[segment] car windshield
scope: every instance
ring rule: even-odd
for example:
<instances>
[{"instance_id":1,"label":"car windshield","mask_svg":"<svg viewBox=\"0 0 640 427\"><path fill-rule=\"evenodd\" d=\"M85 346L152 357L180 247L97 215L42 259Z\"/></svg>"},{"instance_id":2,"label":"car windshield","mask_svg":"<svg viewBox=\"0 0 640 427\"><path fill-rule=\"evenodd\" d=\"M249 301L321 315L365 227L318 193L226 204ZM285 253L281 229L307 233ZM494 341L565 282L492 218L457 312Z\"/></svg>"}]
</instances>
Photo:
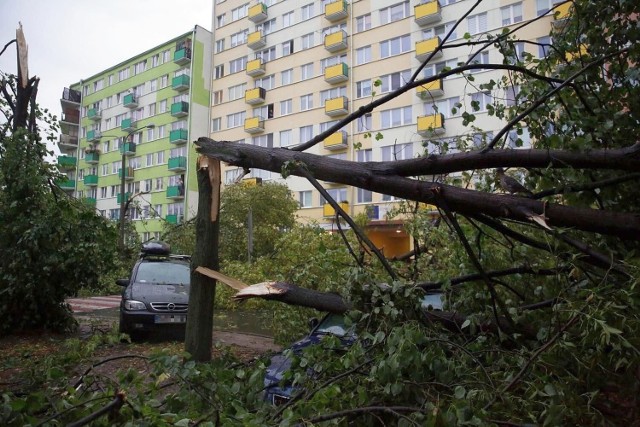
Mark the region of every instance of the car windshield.
<instances>
[{"instance_id":1,"label":"car windshield","mask_svg":"<svg viewBox=\"0 0 640 427\"><path fill-rule=\"evenodd\" d=\"M341 337L345 336L348 332L345 326L343 316L334 314L330 314L325 317L317 327L313 333L326 334L332 334Z\"/></svg>"},{"instance_id":2,"label":"car windshield","mask_svg":"<svg viewBox=\"0 0 640 427\"><path fill-rule=\"evenodd\" d=\"M171 262L143 262L138 267L135 281L138 283L155 284L183 284L188 285L190 282L190 269L187 264Z\"/></svg>"}]
</instances>

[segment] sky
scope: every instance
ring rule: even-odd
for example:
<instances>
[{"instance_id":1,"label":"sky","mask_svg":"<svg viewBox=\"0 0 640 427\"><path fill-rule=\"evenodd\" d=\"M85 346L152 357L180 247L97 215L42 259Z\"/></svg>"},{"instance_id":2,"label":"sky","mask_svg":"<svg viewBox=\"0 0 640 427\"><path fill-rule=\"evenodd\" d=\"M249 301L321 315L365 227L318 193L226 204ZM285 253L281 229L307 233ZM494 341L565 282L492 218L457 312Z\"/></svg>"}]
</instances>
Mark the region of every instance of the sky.
<instances>
[{"instance_id":1,"label":"sky","mask_svg":"<svg viewBox=\"0 0 640 427\"><path fill-rule=\"evenodd\" d=\"M210 31L213 0L0 0L0 50L16 36L16 29L21 21L28 48L29 77L40 77L37 100L40 105L59 118L61 113L60 98L64 88L70 85L189 31L198 25ZM0 56L0 70L7 73L17 74L15 43Z\"/></svg>"}]
</instances>

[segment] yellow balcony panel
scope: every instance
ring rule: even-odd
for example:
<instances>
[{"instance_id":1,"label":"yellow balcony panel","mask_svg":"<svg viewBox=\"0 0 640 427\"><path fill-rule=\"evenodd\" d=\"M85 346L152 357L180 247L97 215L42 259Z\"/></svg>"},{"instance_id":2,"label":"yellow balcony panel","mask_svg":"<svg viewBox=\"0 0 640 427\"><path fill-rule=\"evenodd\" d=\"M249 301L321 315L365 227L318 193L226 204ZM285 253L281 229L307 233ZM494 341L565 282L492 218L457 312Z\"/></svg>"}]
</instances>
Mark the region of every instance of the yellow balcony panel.
<instances>
[{"instance_id":1,"label":"yellow balcony panel","mask_svg":"<svg viewBox=\"0 0 640 427\"><path fill-rule=\"evenodd\" d=\"M248 11L248 19L254 23L258 23L262 22L267 19L268 15L267 11L268 9L266 4L260 2L250 7Z\"/></svg>"},{"instance_id":2,"label":"yellow balcony panel","mask_svg":"<svg viewBox=\"0 0 640 427\"><path fill-rule=\"evenodd\" d=\"M325 18L331 22L336 22L340 21L344 19L348 16L348 3L343 0L339 0L326 4L324 10Z\"/></svg>"},{"instance_id":3,"label":"yellow balcony panel","mask_svg":"<svg viewBox=\"0 0 640 427\"><path fill-rule=\"evenodd\" d=\"M417 118L417 131L420 135L427 136L435 134L438 135L445 133L444 116L441 112L433 115L421 116Z\"/></svg>"},{"instance_id":4,"label":"yellow balcony panel","mask_svg":"<svg viewBox=\"0 0 640 427\"><path fill-rule=\"evenodd\" d=\"M420 26L424 26L441 20L441 7L438 0L433 0L435 1L430 1L414 6L414 18L416 23Z\"/></svg>"},{"instance_id":5,"label":"yellow balcony panel","mask_svg":"<svg viewBox=\"0 0 640 427\"><path fill-rule=\"evenodd\" d=\"M570 17L571 14L572 2L569 2L562 4L555 8L553 14L554 12L554 20L552 24L554 28L562 28L566 24L566 20Z\"/></svg>"},{"instance_id":6,"label":"yellow balcony panel","mask_svg":"<svg viewBox=\"0 0 640 427\"><path fill-rule=\"evenodd\" d=\"M251 134L255 134L260 133L264 131L264 121L261 117L258 116L254 117L245 119L244 128L245 131Z\"/></svg>"},{"instance_id":7,"label":"yellow balcony panel","mask_svg":"<svg viewBox=\"0 0 640 427\"><path fill-rule=\"evenodd\" d=\"M441 42L440 37L434 37L429 39L418 42L416 42L415 47L415 55L418 60L422 62L426 60L437 48ZM439 50L433 57L433 59L442 57L442 50Z\"/></svg>"},{"instance_id":8,"label":"yellow balcony panel","mask_svg":"<svg viewBox=\"0 0 640 427\"><path fill-rule=\"evenodd\" d=\"M252 187L262 185L262 178L258 177L253 177L251 178L245 178L240 181L240 184L247 187Z\"/></svg>"},{"instance_id":9,"label":"yellow balcony panel","mask_svg":"<svg viewBox=\"0 0 640 427\"><path fill-rule=\"evenodd\" d=\"M246 72L248 76L257 77L264 75L266 71L265 69L265 65L261 58L256 59L247 62Z\"/></svg>"},{"instance_id":10,"label":"yellow balcony panel","mask_svg":"<svg viewBox=\"0 0 640 427\"><path fill-rule=\"evenodd\" d=\"M324 139L324 148L328 150L339 150L347 148L348 144L347 139L347 131L339 131L335 133Z\"/></svg>"},{"instance_id":11,"label":"yellow balcony panel","mask_svg":"<svg viewBox=\"0 0 640 427\"><path fill-rule=\"evenodd\" d=\"M438 79L429 83L427 83L416 88L416 95L423 100L427 100L433 97L438 97L444 94L443 88L443 84L442 79Z\"/></svg>"},{"instance_id":12,"label":"yellow balcony panel","mask_svg":"<svg viewBox=\"0 0 640 427\"><path fill-rule=\"evenodd\" d=\"M335 209L328 203L327 203L323 205L323 216L326 217L335 217L336 213L335 214ZM345 212L349 213L349 204L347 201L343 201L338 203L338 204Z\"/></svg>"},{"instance_id":13,"label":"yellow balcony panel","mask_svg":"<svg viewBox=\"0 0 640 427\"><path fill-rule=\"evenodd\" d=\"M263 35L261 30L257 30L249 34L247 40L247 46L254 50L260 49L266 45L266 37Z\"/></svg>"},{"instance_id":14,"label":"yellow balcony panel","mask_svg":"<svg viewBox=\"0 0 640 427\"><path fill-rule=\"evenodd\" d=\"M250 89L245 91L245 103L252 105L260 104L264 102L266 97L266 90L261 87L256 87L258 88Z\"/></svg>"},{"instance_id":15,"label":"yellow balcony panel","mask_svg":"<svg viewBox=\"0 0 640 427\"><path fill-rule=\"evenodd\" d=\"M324 39L324 43L325 49L332 53L340 51L346 49L348 45L347 38L347 33L343 30L329 34L325 35Z\"/></svg>"},{"instance_id":16,"label":"yellow balcony panel","mask_svg":"<svg viewBox=\"0 0 640 427\"><path fill-rule=\"evenodd\" d=\"M331 66L325 68L324 77L325 81L331 84L335 84L344 82L349 79L349 68L346 63L342 63Z\"/></svg>"},{"instance_id":17,"label":"yellow balcony panel","mask_svg":"<svg viewBox=\"0 0 640 427\"><path fill-rule=\"evenodd\" d=\"M325 114L332 117L344 115L348 113L348 98L344 96L340 97L325 100Z\"/></svg>"},{"instance_id":18,"label":"yellow balcony panel","mask_svg":"<svg viewBox=\"0 0 640 427\"><path fill-rule=\"evenodd\" d=\"M579 48L577 52L566 52L565 57L566 61L568 62L572 62L579 58L588 55L587 46L583 44L579 46Z\"/></svg>"}]
</instances>

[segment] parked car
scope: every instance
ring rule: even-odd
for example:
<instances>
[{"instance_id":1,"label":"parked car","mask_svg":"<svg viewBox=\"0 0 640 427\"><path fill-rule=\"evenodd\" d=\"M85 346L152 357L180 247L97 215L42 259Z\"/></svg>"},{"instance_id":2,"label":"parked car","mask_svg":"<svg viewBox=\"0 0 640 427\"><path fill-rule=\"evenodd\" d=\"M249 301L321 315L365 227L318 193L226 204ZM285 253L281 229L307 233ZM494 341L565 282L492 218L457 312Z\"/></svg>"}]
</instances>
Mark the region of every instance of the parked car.
<instances>
[{"instance_id":1,"label":"parked car","mask_svg":"<svg viewBox=\"0 0 640 427\"><path fill-rule=\"evenodd\" d=\"M308 335L292 344L288 349L273 356L266 371L264 381L264 400L275 405L283 404L292 398L296 390L293 386L282 382L283 375L291 368L292 360L287 354L300 355L305 347L319 344L326 335L333 335L339 338L343 346L348 347L355 341L356 337L353 329L347 327L344 322L344 315L326 314L319 323L316 318L310 321L311 330ZM441 293L426 294L422 300L422 307L426 310L441 310L443 305Z\"/></svg>"},{"instance_id":2,"label":"parked car","mask_svg":"<svg viewBox=\"0 0 640 427\"><path fill-rule=\"evenodd\" d=\"M139 338L143 333L153 331L158 332L176 334L183 336L187 320L190 278L190 257L185 255L172 255L168 244L161 242L149 242L144 244L139 258L132 270L130 278L117 279L116 283L123 287L120 309L119 329L121 333L127 333L133 338Z\"/></svg>"}]
</instances>

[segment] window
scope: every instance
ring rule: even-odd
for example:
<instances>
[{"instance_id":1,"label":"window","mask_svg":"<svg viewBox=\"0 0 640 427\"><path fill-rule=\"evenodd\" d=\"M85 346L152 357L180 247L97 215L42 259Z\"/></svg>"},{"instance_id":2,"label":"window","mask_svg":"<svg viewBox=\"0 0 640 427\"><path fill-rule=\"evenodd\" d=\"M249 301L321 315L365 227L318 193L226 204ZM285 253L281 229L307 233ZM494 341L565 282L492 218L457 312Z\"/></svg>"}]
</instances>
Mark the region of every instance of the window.
<instances>
[{"instance_id":1,"label":"window","mask_svg":"<svg viewBox=\"0 0 640 427\"><path fill-rule=\"evenodd\" d=\"M397 144L390 146L386 146L381 148L381 153L382 161L387 161L404 160L413 158L413 143L404 143L402 144Z\"/></svg>"},{"instance_id":2,"label":"window","mask_svg":"<svg viewBox=\"0 0 640 427\"><path fill-rule=\"evenodd\" d=\"M276 27L276 19L274 18L272 19L264 22L257 26L256 27L257 30L262 30L263 34L263 35L267 35L275 31Z\"/></svg>"},{"instance_id":3,"label":"window","mask_svg":"<svg viewBox=\"0 0 640 427\"><path fill-rule=\"evenodd\" d=\"M154 140L154 129L147 129L147 136L146 138L147 142Z\"/></svg>"},{"instance_id":4,"label":"window","mask_svg":"<svg viewBox=\"0 0 640 427\"><path fill-rule=\"evenodd\" d=\"M232 128L241 126L244 124L245 116L246 113L244 111L236 113L235 113L228 115L227 116L227 128Z\"/></svg>"},{"instance_id":5,"label":"window","mask_svg":"<svg viewBox=\"0 0 640 427\"><path fill-rule=\"evenodd\" d=\"M536 0L536 4L537 16L541 16L547 13L548 13L552 6L552 1L550 0Z\"/></svg>"},{"instance_id":6,"label":"window","mask_svg":"<svg viewBox=\"0 0 640 427\"><path fill-rule=\"evenodd\" d=\"M248 10L248 4L245 4L241 6L231 10L231 22L233 22L243 18L247 16Z\"/></svg>"},{"instance_id":7,"label":"window","mask_svg":"<svg viewBox=\"0 0 640 427\"><path fill-rule=\"evenodd\" d=\"M221 118L219 117L217 118L213 118L211 121L211 132L221 131Z\"/></svg>"},{"instance_id":8,"label":"window","mask_svg":"<svg viewBox=\"0 0 640 427\"><path fill-rule=\"evenodd\" d=\"M339 202L347 201L347 189L344 187L340 188L335 188L327 189L327 192L331 198L333 198L336 202L341 203ZM325 197L321 197L321 205L323 205L327 203L326 199L323 198Z\"/></svg>"},{"instance_id":9,"label":"window","mask_svg":"<svg viewBox=\"0 0 640 427\"><path fill-rule=\"evenodd\" d=\"M158 151L156 154L156 164L163 164L165 163L164 156L164 151ZM162 188L162 178L158 178L159 181L160 179L160 186L157 185L156 188L157 189L161 190Z\"/></svg>"},{"instance_id":10,"label":"window","mask_svg":"<svg viewBox=\"0 0 640 427\"><path fill-rule=\"evenodd\" d=\"M254 87L261 87L267 90L271 89L276 86L275 85L275 75L270 75L254 81Z\"/></svg>"},{"instance_id":11,"label":"window","mask_svg":"<svg viewBox=\"0 0 640 427\"><path fill-rule=\"evenodd\" d=\"M152 57L152 67L156 67L160 65L160 54L157 54Z\"/></svg>"},{"instance_id":12,"label":"window","mask_svg":"<svg viewBox=\"0 0 640 427\"><path fill-rule=\"evenodd\" d=\"M162 63L166 63L170 61L171 59L171 53L170 49L169 49L162 51Z\"/></svg>"},{"instance_id":13,"label":"window","mask_svg":"<svg viewBox=\"0 0 640 427\"><path fill-rule=\"evenodd\" d=\"M520 86L516 85L514 86L507 86L505 89L505 102L507 106L515 106L517 102L519 93L520 93Z\"/></svg>"},{"instance_id":14,"label":"window","mask_svg":"<svg viewBox=\"0 0 640 427\"><path fill-rule=\"evenodd\" d=\"M520 3L515 3L508 6L502 7L500 8L502 21L502 25L505 26L520 22L523 20L522 3L518 2Z\"/></svg>"},{"instance_id":15,"label":"window","mask_svg":"<svg viewBox=\"0 0 640 427\"><path fill-rule=\"evenodd\" d=\"M369 80L364 80L356 83L356 97L359 98L370 96L372 93L372 88L371 81Z\"/></svg>"},{"instance_id":16,"label":"window","mask_svg":"<svg viewBox=\"0 0 640 427\"><path fill-rule=\"evenodd\" d=\"M303 111L313 108L313 95L311 94L307 95L300 96L301 104L300 110Z\"/></svg>"},{"instance_id":17,"label":"window","mask_svg":"<svg viewBox=\"0 0 640 427\"><path fill-rule=\"evenodd\" d=\"M256 59L260 58L265 63L276 59L276 47L272 47L256 53Z\"/></svg>"},{"instance_id":18,"label":"window","mask_svg":"<svg viewBox=\"0 0 640 427\"><path fill-rule=\"evenodd\" d=\"M452 59L450 60L444 61L433 64L428 64L424 69L423 73L425 78L435 76L441 73L445 68L449 69L453 69L457 67L458 59ZM457 75L453 74L444 78L452 78Z\"/></svg>"},{"instance_id":19,"label":"window","mask_svg":"<svg viewBox=\"0 0 640 427\"><path fill-rule=\"evenodd\" d=\"M290 55L294 52L293 41L294 40L290 40L283 43L282 44L282 56L286 56Z\"/></svg>"},{"instance_id":20,"label":"window","mask_svg":"<svg viewBox=\"0 0 640 427\"><path fill-rule=\"evenodd\" d=\"M269 134L257 136L252 138L252 145L268 148L273 148L273 134Z\"/></svg>"},{"instance_id":21,"label":"window","mask_svg":"<svg viewBox=\"0 0 640 427\"><path fill-rule=\"evenodd\" d=\"M246 56L230 61L229 66L229 72L230 74L235 73L242 71L246 69L247 60Z\"/></svg>"},{"instance_id":22,"label":"window","mask_svg":"<svg viewBox=\"0 0 640 427\"><path fill-rule=\"evenodd\" d=\"M528 128L522 128L520 129L513 129L509 131L506 137L506 141L505 148L513 148L511 149L520 148L531 148L531 137Z\"/></svg>"},{"instance_id":23,"label":"window","mask_svg":"<svg viewBox=\"0 0 640 427\"><path fill-rule=\"evenodd\" d=\"M342 86L342 87L328 89L320 92L320 97L321 105L324 105L326 100L339 97L342 96L346 96L346 86Z\"/></svg>"},{"instance_id":24,"label":"window","mask_svg":"<svg viewBox=\"0 0 640 427\"><path fill-rule=\"evenodd\" d=\"M411 105L406 107L402 107L388 110L381 111L381 128L385 129L398 126L410 124L413 122L412 109Z\"/></svg>"},{"instance_id":25,"label":"window","mask_svg":"<svg viewBox=\"0 0 640 427\"><path fill-rule=\"evenodd\" d=\"M109 86L113 85L114 81L114 75L112 74L111 73L108 77L108 86Z\"/></svg>"},{"instance_id":26,"label":"window","mask_svg":"<svg viewBox=\"0 0 640 427\"><path fill-rule=\"evenodd\" d=\"M216 17L216 28L222 27L225 23L226 19L226 15L225 14L221 14Z\"/></svg>"},{"instance_id":27,"label":"window","mask_svg":"<svg viewBox=\"0 0 640 427\"><path fill-rule=\"evenodd\" d=\"M423 39L428 39L436 37L443 39L454 26L456 21L452 21L441 25L437 26L423 30L422 35L423 33ZM451 34L448 40L453 40L457 38L455 29Z\"/></svg>"},{"instance_id":28,"label":"window","mask_svg":"<svg viewBox=\"0 0 640 427\"><path fill-rule=\"evenodd\" d=\"M537 39L538 47L538 57L541 58L548 56L550 50L551 42L552 44L551 37L547 36L546 36Z\"/></svg>"},{"instance_id":29,"label":"window","mask_svg":"<svg viewBox=\"0 0 640 427\"><path fill-rule=\"evenodd\" d=\"M345 54L341 54L343 55L338 55L327 58L321 59L320 63L321 65L320 74L323 74L326 68L335 65L342 63L346 63L347 59L347 55Z\"/></svg>"},{"instance_id":30,"label":"window","mask_svg":"<svg viewBox=\"0 0 640 427\"><path fill-rule=\"evenodd\" d=\"M313 137L313 125L309 125L301 127L300 128L300 140L301 142L305 142L311 140Z\"/></svg>"},{"instance_id":31,"label":"window","mask_svg":"<svg viewBox=\"0 0 640 427\"><path fill-rule=\"evenodd\" d=\"M292 83L293 81L293 69L289 69L281 72L281 84L283 85L287 85Z\"/></svg>"},{"instance_id":32,"label":"window","mask_svg":"<svg viewBox=\"0 0 640 427\"><path fill-rule=\"evenodd\" d=\"M372 149L364 149L356 151L356 161L359 162L368 162L372 161Z\"/></svg>"},{"instance_id":33,"label":"window","mask_svg":"<svg viewBox=\"0 0 640 427\"><path fill-rule=\"evenodd\" d=\"M139 62L134 65L134 74L136 75L146 71L147 65L147 60L142 60L144 61Z\"/></svg>"},{"instance_id":34,"label":"window","mask_svg":"<svg viewBox=\"0 0 640 427\"><path fill-rule=\"evenodd\" d=\"M356 49L356 65L360 65L371 61L371 46L364 46L364 47Z\"/></svg>"},{"instance_id":35,"label":"window","mask_svg":"<svg viewBox=\"0 0 640 427\"><path fill-rule=\"evenodd\" d=\"M308 49L314 46L314 36L313 32L308 34L302 36L302 49Z\"/></svg>"},{"instance_id":36,"label":"window","mask_svg":"<svg viewBox=\"0 0 640 427\"><path fill-rule=\"evenodd\" d=\"M409 34L387 40L380 43L380 54L381 58L385 58L390 56L397 55L402 53L407 52L411 49L411 43Z\"/></svg>"},{"instance_id":37,"label":"window","mask_svg":"<svg viewBox=\"0 0 640 427\"><path fill-rule=\"evenodd\" d=\"M150 153L146 155L146 167L153 166L153 153Z\"/></svg>"},{"instance_id":38,"label":"window","mask_svg":"<svg viewBox=\"0 0 640 427\"><path fill-rule=\"evenodd\" d=\"M168 75L164 75L160 77L160 87L163 88L167 87L169 83L168 82Z\"/></svg>"},{"instance_id":39,"label":"window","mask_svg":"<svg viewBox=\"0 0 640 427\"><path fill-rule=\"evenodd\" d=\"M283 26L283 28L286 28L294 24L294 15L293 11L292 11L284 14L282 18Z\"/></svg>"},{"instance_id":40,"label":"window","mask_svg":"<svg viewBox=\"0 0 640 427\"><path fill-rule=\"evenodd\" d=\"M224 51L225 40L223 39L219 40L217 40L215 44L215 52L218 53Z\"/></svg>"},{"instance_id":41,"label":"window","mask_svg":"<svg viewBox=\"0 0 640 427\"><path fill-rule=\"evenodd\" d=\"M357 131L360 132L364 132L368 131L372 129L372 115L371 113L367 113L359 118L358 117L357 124Z\"/></svg>"},{"instance_id":42,"label":"window","mask_svg":"<svg viewBox=\"0 0 640 427\"><path fill-rule=\"evenodd\" d=\"M331 120L333 121L324 122L320 123L319 130L320 134L321 133L326 131L334 125L338 123L338 120Z\"/></svg>"},{"instance_id":43,"label":"window","mask_svg":"<svg viewBox=\"0 0 640 427\"><path fill-rule=\"evenodd\" d=\"M149 82L150 86L150 92L156 91L157 89L157 79L154 79Z\"/></svg>"},{"instance_id":44,"label":"window","mask_svg":"<svg viewBox=\"0 0 640 427\"><path fill-rule=\"evenodd\" d=\"M467 18L468 32L472 35L481 33L487 31L487 12L474 15Z\"/></svg>"},{"instance_id":45,"label":"window","mask_svg":"<svg viewBox=\"0 0 640 427\"><path fill-rule=\"evenodd\" d=\"M213 105L217 105L223 102L223 92L222 90L218 90L213 93Z\"/></svg>"},{"instance_id":46,"label":"window","mask_svg":"<svg viewBox=\"0 0 640 427\"><path fill-rule=\"evenodd\" d=\"M360 16L356 18L356 32L360 32L365 31L371 28L371 16L370 14L366 14Z\"/></svg>"},{"instance_id":47,"label":"window","mask_svg":"<svg viewBox=\"0 0 640 427\"><path fill-rule=\"evenodd\" d=\"M224 65L219 65L215 67L214 72L214 77L215 79L219 79L223 77L224 75Z\"/></svg>"},{"instance_id":48,"label":"window","mask_svg":"<svg viewBox=\"0 0 640 427\"><path fill-rule=\"evenodd\" d=\"M481 52L480 52L470 55L469 59L469 63L472 64L489 64L489 52L485 51ZM472 69L474 70L470 70L470 72L478 72L484 70L482 69Z\"/></svg>"},{"instance_id":49,"label":"window","mask_svg":"<svg viewBox=\"0 0 640 427\"><path fill-rule=\"evenodd\" d=\"M129 71L130 71L129 67L127 67L118 71L118 81L121 81L127 79L129 76Z\"/></svg>"},{"instance_id":50,"label":"window","mask_svg":"<svg viewBox=\"0 0 640 427\"><path fill-rule=\"evenodd\" d=\"M313 17L314 15L314 4L312 3L302 7L301 21L302 20L307 20Z\"/></svg>"},{"instance_id":51,"label":"window","mask_svg":"<svg viewBox=\"0 0 640 427\"><path fill-rule=\"evenodd\" d=\"M525 53L524 46L524 42L516 42L511 46L511 49L507 50L505 57L505 61L510 64L515 64L520 61L523 61Z\"/></svg>"},{"instance_id":52,"label":"window","mask_svg":"<svg viewBox=\"0 0 640 427\"><path fill-rule=\"evenodd\" d=\"M489 141L493 139L493 132L484 132L482 133L477 133L472 135L472 141L474 148L481 148L485 146L487 141Z\"/></svg>"},{"instance_id":53,"label":"window","mask_svg":"<svg viewBox=\"0 0 640 427\"><path fill-rule=\"evenodd\" d=\"M407 82L411 76L411 70L405 70L403 71L386 75L380 77L381 85L380 93L385 93L390 92L399 88Z\"/></svg>"},{"instance_id":54,"label":"window","mask_svg":"<svg viewBox=\"0 0 640 427\"><path fill-rule=\"evenodd\" d=\"M309 63L301 66L301 80L304 80L309 79L313 77L313 63Z\"/></svg>"},{"instance_id":55,"label":"window","mask_svg":"<svg viewBox=\"0 0 640 427\"><path fill-rule=\"evenodd\" d=\"M400 20L405 18L411 15L409 1L404 1L404 2L396 4L392 6L380 9L380 19L381 25Z\"/></svg>"},{"instance_id":56,"label":"window","mask_svg":"<svg viewBox=\"0 0 640 427\"><path fill-rule=\"evenodd\" d=\"M246 43L248 34L248 30L244 30L237 33L232 34L230 38L230 43L231 47L233 47Z\"/></svg>"},{"instance_id":57,"label":"window","mask_svg":"<svg viewBox=\"0 0 640 427\"><path fill-rule=\"evenodd\" d=\"M284 131L280 131L280 145L281 147L285 147L289 146L293 144L292 135L292 131L290 130L282 130Z\"/></svg>"},{"instance_id":58,"label":"window","mask_svg":"<svg viewBox=\"0 0 640 427\"><path fill-rule=\"evenodd\" d=\"M274 104L269 104L263 106L254 108L253 111L253 117L259 117L265 119L270 119L274 117Z\"/></svg>"},{"instance_id":59,"label":"window","mask_svg":"<svg viewBox=\"0 0 640 427\"><path fill-rule=\"evenodd\" d=\"M471 94L471 108L475 111L486 111L488 105L492 104L492 97L490 92L479 92L477 93Z\"/></svg>"},{"instance_id":60,"label":"window","mask_svg":"<svg viewBox=\"0 0 640 427\"><path fill-rule=\"evenodd\" d=\"M308 191L303 191L299 192L299 204L300 208L312 207L312 191L310 190L306 190Z\"/></svg>"},{"instance_id":61,"label":"window","mask_svg":"<svg viewBox=\"0 0 640 427\"><path fill-rule=\"evenodd\" d=\"M292 114L292 99L287 99L289 100L281 101L280 104L280 113L282 116L285 115Z\"/></svg>"},{"instance_id":62,"label":"window","mask_svg":"<svg viewBox=\"0 0 640 427\"><path fill-rule=\"evenodd\" d=\"M98 91L103 89L104 84L104 80L103 79L97 80L99 81L94 82L94 92Z\"/></svg>"},{"instance_id":63,"label":"window","mask_svg":"<svg viewBox=\"0 0 640 427\"><path fill-rule=\"evenodd\" d=\"M446 118L454 117L460 115L460 100L458 96L449 98L442 99L424 104L425 115L432 115L440 113Z\"/></svg>"},{"instance_id":64,"label":"window","mask_svg":"<svg viewBox=\"0 0 640 427\"><path fill-rule=\"evenodd\" d=\"M238 99L243 98L245 93L246 87L246 83L242 83L242 84L229 87L228 91L229 95L229 100L232 101Z\"/></svg>"}]
</instances>

